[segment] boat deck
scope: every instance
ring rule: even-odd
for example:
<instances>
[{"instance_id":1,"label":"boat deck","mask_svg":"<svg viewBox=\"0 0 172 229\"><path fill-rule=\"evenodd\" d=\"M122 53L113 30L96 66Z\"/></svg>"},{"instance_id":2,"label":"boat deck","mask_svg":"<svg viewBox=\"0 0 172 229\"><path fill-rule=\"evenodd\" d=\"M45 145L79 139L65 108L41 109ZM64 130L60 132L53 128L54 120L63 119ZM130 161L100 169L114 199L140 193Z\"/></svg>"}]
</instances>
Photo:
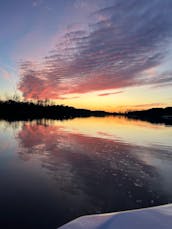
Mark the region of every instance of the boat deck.
<instances>
[{"instance_id":1,"label":"boat deck","mask_svg":"<svg viewBox=\"0 0 172 229\"><path fill-rule=\"evenodd\" d=\"M169 205L166 205L155 207L136 210L127 211L107 214L92 215L80 217L70 222L59 228L60 229L131 229L155 229L153 228L160 229L172 229L172 204L167 204Z\"/></svg>"}]
</instances>

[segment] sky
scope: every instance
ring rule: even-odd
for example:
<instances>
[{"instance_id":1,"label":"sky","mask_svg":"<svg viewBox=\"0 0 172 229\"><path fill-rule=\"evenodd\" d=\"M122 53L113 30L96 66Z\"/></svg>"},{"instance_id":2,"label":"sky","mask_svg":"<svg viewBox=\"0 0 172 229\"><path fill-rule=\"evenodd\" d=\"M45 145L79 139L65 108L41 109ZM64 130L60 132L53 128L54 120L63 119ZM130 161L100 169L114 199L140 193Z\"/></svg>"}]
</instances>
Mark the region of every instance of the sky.
<instances>
[{"instance_id":1,"label":"sky","mask_svg":"<svg viewBox=\"0 0 172 229\"><path fill-rule=\"evenodd\" d=\"M136 109L146 109L152 107L161 107L172 106L172 67L171 63L172 57L172 0L166 0L47 0L0 0L0 98L4 99L18 93L24 100L37 99L41 100L46 99L54 100L58 104L70 105L76 107L92 109L99 109L109 111L122 111Z\"/></svg>"}]
</instances>

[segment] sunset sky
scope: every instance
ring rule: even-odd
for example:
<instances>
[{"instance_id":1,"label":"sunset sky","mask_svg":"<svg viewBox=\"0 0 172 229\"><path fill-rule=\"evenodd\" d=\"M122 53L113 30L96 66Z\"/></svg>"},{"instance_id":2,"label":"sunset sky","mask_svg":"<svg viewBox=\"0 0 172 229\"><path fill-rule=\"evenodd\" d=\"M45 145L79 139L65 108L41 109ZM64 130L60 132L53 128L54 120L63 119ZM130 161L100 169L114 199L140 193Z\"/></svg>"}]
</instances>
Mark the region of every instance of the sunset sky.
<instances>
[{"instance_id":1,"label":"sunset sky","mask_svg":"<svg viewBox=\"0 0 172 229\"><path fill-rule=\"evenodd\" d=\"M153 107L159 107L172 106L172 0L11 0L0 1L0 98L6 98L17 92L25 99L47 99L54 100L59 104L63 104L77 107L113 111L136 109L143 109Z\"/></svg>"}]
</instances>

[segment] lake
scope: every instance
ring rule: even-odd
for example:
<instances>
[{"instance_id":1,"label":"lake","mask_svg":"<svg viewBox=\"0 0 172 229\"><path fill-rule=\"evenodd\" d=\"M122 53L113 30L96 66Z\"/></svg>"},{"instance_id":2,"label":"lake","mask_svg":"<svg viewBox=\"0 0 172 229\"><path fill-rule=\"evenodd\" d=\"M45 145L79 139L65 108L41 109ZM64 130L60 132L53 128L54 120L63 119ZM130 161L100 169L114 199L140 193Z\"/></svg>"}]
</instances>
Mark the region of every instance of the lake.
<instances>
[{"instance_id":1,"label":"lake","mask_svg":"<svg viewBox=\"0 0 172 229\"><path fill-rule=\"evenodd\" d=\"M90 214L104 213L159 205L161 204L172 203L172 126L168 126L136 120L130 120L123 117L91 117L89 118L79 118L62 121L43 120L28 122L12 122L0 121L0 228L49 229L54 229L79 216Z\"/></svg>"}]
</instances>

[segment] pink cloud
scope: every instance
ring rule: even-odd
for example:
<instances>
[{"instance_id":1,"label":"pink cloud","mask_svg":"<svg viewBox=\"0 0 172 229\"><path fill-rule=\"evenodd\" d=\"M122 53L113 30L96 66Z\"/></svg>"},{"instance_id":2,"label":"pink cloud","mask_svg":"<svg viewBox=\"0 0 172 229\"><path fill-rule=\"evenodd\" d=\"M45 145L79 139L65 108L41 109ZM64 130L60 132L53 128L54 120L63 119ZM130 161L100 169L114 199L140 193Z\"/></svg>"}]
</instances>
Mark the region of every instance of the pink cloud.
<instances>
[{"instance_id":1,"label":"pink cloud","mask_svg":"<svg viewBox=\"0 0 172 229\"><path fill-rule=\"evenodd\" d=\"M168 27L168 23L163 24L167 26L162 28L161 21L169 22L171 15L171 11L163 5L167 14L161 14L162 5L160 1L149 4L137 1L131 0L131 2L118 4L114 0L114 5L108 8L104 8L99 10L95 13L96 17L88 26L89 30L75 27L66 31L63 37L49 55L45 57L38 67L22 65L23 71L18 88L23 94L25 98L37 98L42 99L46 98L53 99L63 98L70 94L78 94L110 89L119 89L127 87L145 85L163 85L172 81L172 77L168 75L159 75L150 78L144 73L150 69L160 66L166 53L167 46L165 40L169 38L172 34L171 27ZM137 13L144 8L143 12L148 16L144 19L144 23L142 19L143 15ZM129 12L128 9L133 4L135 4L135 10ZM121 22L120 17L122 11L125 16ZM105 93L99 96L106 96L109 94ZM37 43L40 43L38 38Z\"/></svg>"}]
</instances>

